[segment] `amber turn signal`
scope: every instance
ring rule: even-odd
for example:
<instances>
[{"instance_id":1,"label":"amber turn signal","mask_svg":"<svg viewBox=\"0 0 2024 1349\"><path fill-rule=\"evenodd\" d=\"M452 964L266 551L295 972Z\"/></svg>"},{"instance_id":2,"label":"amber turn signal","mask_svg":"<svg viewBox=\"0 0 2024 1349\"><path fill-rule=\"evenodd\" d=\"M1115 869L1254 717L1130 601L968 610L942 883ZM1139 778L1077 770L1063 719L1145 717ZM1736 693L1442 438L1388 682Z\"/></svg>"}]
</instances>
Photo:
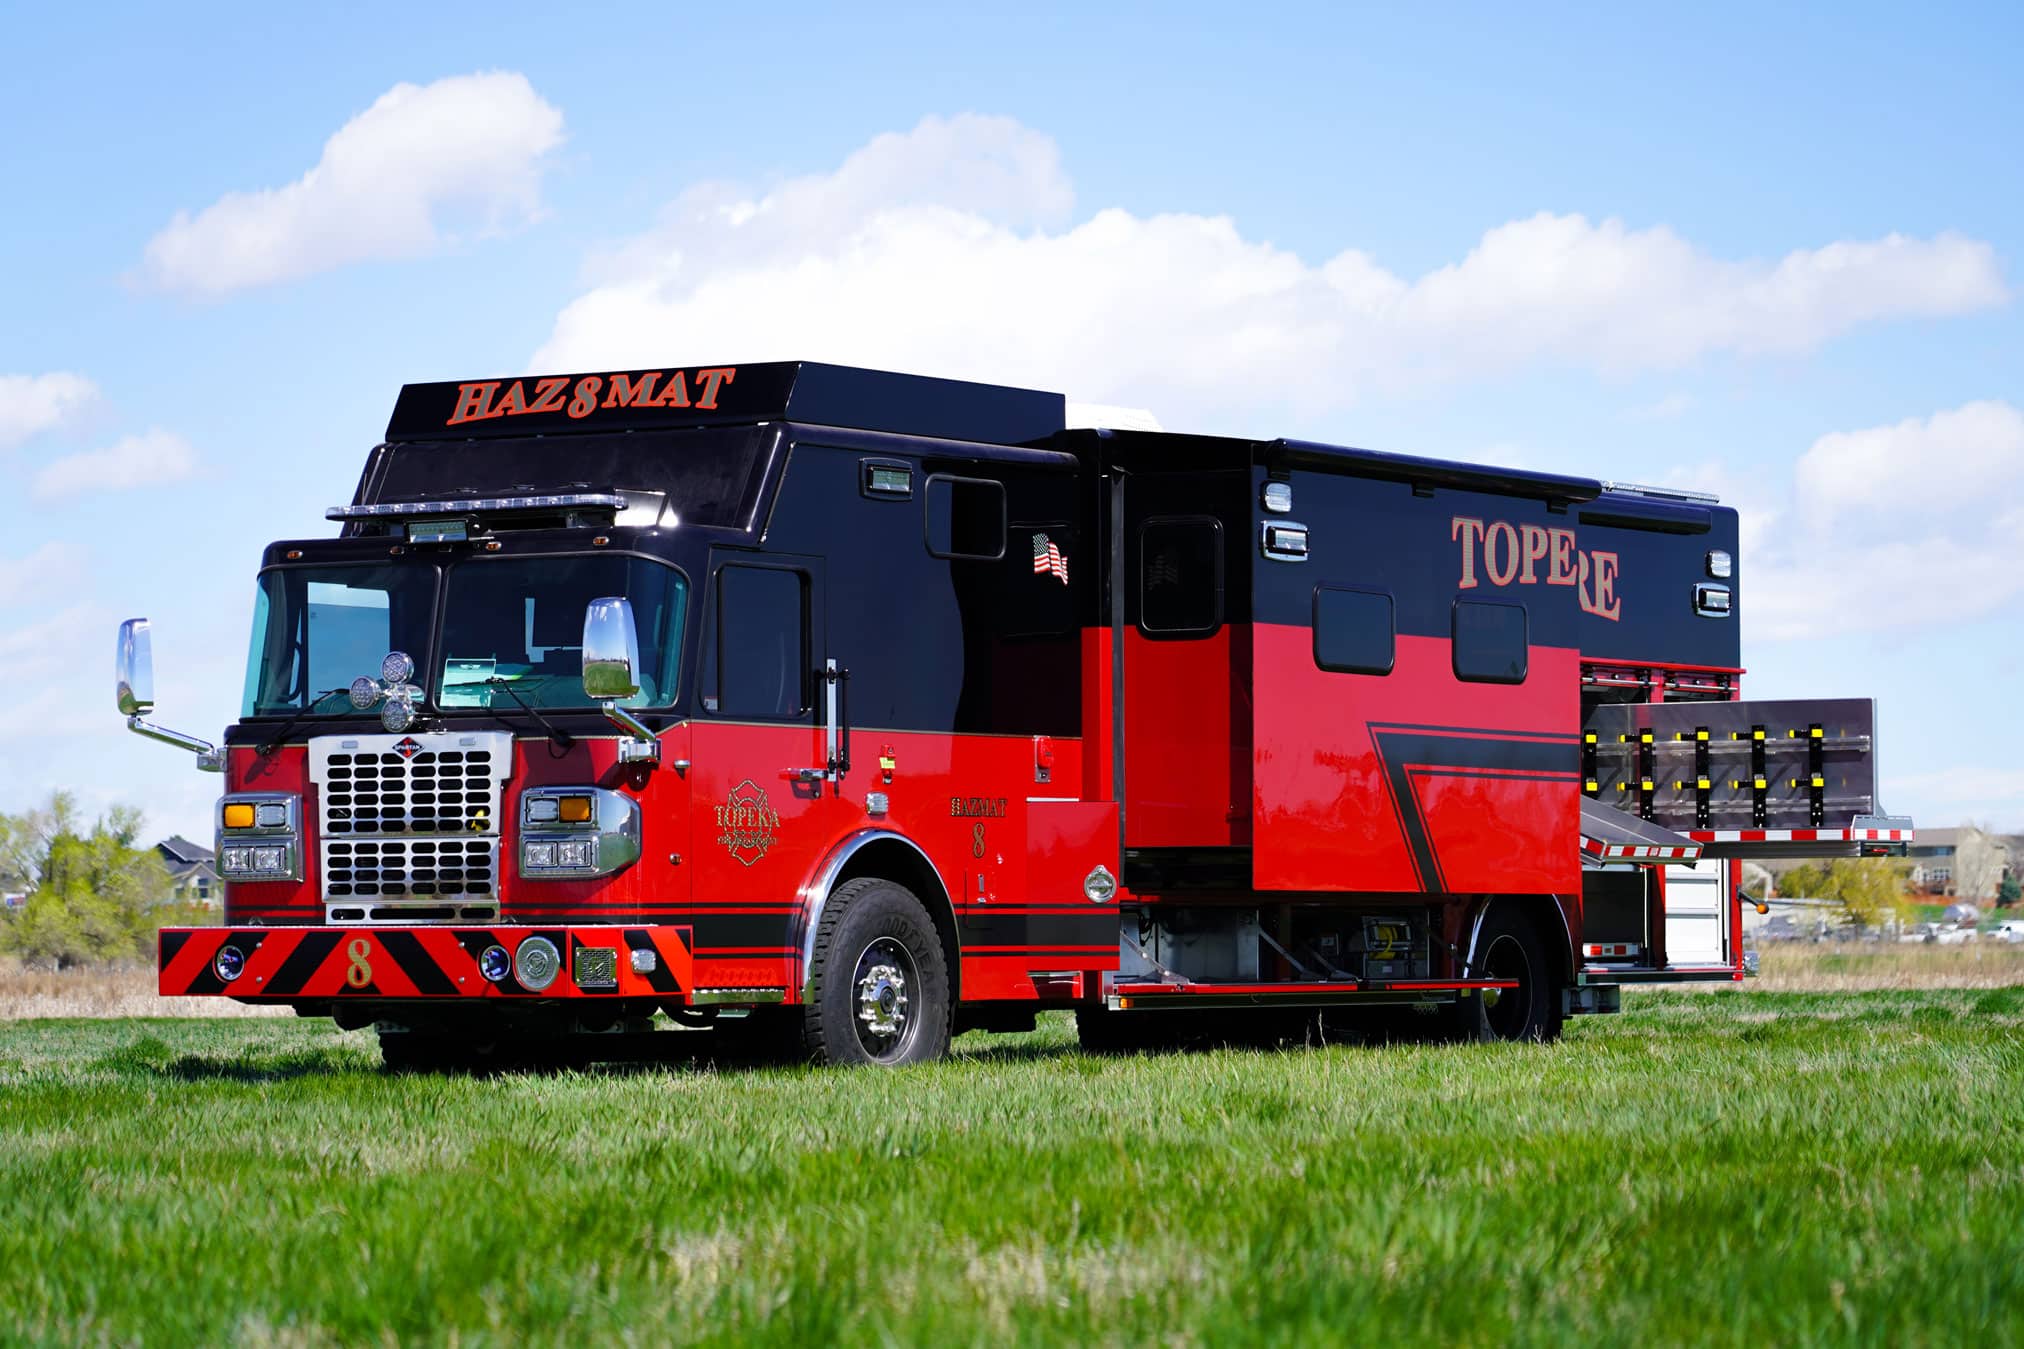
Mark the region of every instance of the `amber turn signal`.
<instances>
[{"instance_id":1,"label":"amber turn signal","mask_svg":"<svg viewBox=\"0 0 2024 1349\"><path fill-rule=\"evenodd\" d=\"M565 796L559 800L559 820L563 823L585 823L590 821L592 810L591 799L587 796Z\"/></svg>"},{"instance_id":2,"label":"amber turn signal","mask_svg":"<svg viewBox=\"0 0 2024 1349\"><path fill-rule=\"evenodd\" d=\"M222 815L224 827L231 829L242 829L254 827L255 822L255 811L252 803L229 803L224 806Z\"/></svg>"}]
</instances>

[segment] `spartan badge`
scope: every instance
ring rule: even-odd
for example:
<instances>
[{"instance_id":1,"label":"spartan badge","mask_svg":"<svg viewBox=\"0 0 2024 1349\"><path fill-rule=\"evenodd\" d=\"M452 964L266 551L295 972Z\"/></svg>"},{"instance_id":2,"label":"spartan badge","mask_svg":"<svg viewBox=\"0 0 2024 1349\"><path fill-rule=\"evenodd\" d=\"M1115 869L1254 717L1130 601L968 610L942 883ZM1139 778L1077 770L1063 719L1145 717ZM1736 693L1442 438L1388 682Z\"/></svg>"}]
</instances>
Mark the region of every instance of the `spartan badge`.
<instances>
[{"instance_id":1,"label":"spartan badge","mask_svg":"<svg viewBox=\"0 0 2024 1349\"><path fill-rule=\"evenodd\" d=\"M716 807L716 819L720 832L717 841L741 864L751 866L762 858L777 840L779 817L769 805L764 790L748 779L731 790L725 802Z\"/></svg>"}]
</instances>

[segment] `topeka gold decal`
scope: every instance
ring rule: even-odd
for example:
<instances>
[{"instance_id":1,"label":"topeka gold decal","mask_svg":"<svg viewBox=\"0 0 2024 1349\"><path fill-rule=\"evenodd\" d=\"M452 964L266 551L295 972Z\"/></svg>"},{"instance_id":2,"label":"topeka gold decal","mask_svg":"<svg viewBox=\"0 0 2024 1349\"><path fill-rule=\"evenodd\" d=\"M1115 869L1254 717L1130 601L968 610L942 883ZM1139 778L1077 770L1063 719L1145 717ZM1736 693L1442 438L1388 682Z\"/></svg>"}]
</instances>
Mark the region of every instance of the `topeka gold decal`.
<instances>
[{"instance_id":1,"label":"topeka gold decal","mask_svg":"<svg viewBox=\"0 0 2024 1349\"><path fill-rule=\"evenodd\" d=\"M725 802L715 808L716 822L720 831L717 841L742 865L751 866L761 859L777 841L780 821L777 813L769 805L764 790L748 779L731 790Z\"/></svg>"},{"instance_id":2,"label":"topeka gold decal","mask_svg":"<svg viewBox=\"0 0 2024 1349\"><path fill-rule=\"evenodd\" d=\"M1580 550L1574 529L1494 521L1458 516L1451 519L1451 539L1461 545L1459 590L1476 589L1482 580L1499 589L1515 584L1575 587L1581 610L1611 621L1621 620L1621 599L1616 590L1620 560L1616 552Z\"/></svg>"},{"instance_id":3,"label":"topeka gold decal","mask_svg":"<svg viewBox=\"0 0 2024 1349\"><path fill-rule=\"evenodd\" d=\"M453 426L521 415L562 413L578 421L606 408L691 408L702 411L717 411L720 388L735 381L736 367L711 367L694 370L650 371L639 374L617 374L469 382L459 384L455 407L445 426Z\"/></svg>"}]
</instances>

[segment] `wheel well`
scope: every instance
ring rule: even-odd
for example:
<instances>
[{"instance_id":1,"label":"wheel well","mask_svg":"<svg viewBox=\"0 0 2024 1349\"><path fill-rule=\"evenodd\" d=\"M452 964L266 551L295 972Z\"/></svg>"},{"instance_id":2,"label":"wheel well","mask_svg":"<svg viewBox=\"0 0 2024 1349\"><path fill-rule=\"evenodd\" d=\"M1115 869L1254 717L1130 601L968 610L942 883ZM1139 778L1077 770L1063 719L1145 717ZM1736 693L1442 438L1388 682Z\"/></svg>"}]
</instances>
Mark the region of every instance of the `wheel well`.
<instances>
[{"instance_id":1,"label":"wheel well","mask_svg":"<svg viewBox=\"0 0 2024 1349\"><path fill-rule=\"evenodd\" d=\"M1560 896L1500 896L1486 900L1478 914L1485 916L1493 904L1524 916L1533 927L1547 956L1559 987L1571 987L1574 982L1572 923L1565 909L1565 902ZM1471 933L1470 958L1475 958L1475 932L1481 930L1479 921Z\"/></svg>"},{"instance_id":2,"label":"wheel well","mask_svg":"<svg viewBox=\"0 0 2024 1349\"><path fill-rule=\"evenodd\" d=\"M903 885L918 897L927 910L943 946L952 1000L960 1000L960 947L950 897L934 869L917 849L896 838L873 839L857 849L838 872L831 889L856 879L872 877Z\"/></svg>"}]
</instances>

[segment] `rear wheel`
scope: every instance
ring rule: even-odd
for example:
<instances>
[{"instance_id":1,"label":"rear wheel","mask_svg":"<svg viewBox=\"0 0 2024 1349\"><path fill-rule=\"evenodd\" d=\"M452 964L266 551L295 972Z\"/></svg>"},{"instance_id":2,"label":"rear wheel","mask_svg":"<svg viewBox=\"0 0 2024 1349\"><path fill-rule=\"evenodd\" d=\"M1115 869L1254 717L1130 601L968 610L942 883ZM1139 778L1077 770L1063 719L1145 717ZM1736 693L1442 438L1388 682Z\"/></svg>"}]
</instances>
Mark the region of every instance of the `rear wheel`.
<instances>
[{"instance_id":1,"label":"rear wheel","mask_svg":"<svg viewBox=\"0 0 2024 1349\"><path fill-rule=\"evenodd\" d=\"M1459 1037L1472 1040L1547 1041L1559 1038L1562 1027L1561 987L1532 917L1512 904L1493 903L1479 931L1472 977L1511 982L1515 987L1487 990L1462 997L1455 1009Z\"/></svg>"},{"instance_id":2,"label":"rear wheel","mask_svg":"<svg viewBox=\"0 0 2024 1349\"><path fill-rule=\"evenodd\" d=\"M845 883L830 895L818 927L810 973L813 997L803 1010L803 1042L812 1058L822 1063L897 1066L934 1059L945 1053L951 1034L950 976L940 939L921 901L904 887L882 879L866 878Z\"/></svg>"}]
</instances>

